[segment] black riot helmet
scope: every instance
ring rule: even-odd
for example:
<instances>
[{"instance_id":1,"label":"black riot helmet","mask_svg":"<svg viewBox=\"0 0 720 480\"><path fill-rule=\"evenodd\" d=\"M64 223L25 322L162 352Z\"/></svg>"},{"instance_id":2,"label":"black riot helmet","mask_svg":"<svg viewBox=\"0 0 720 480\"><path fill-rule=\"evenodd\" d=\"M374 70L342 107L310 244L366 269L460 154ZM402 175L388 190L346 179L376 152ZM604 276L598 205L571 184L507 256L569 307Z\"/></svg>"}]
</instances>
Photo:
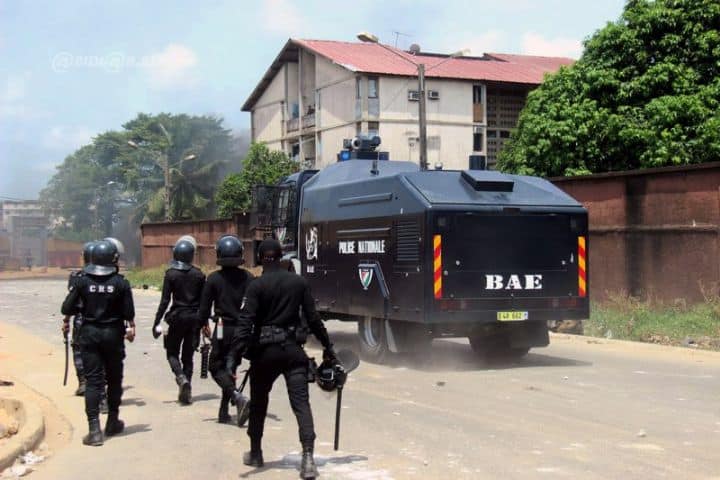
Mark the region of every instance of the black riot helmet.
<instances>
[{"instance_id":1,"label":"black riot helmet","mask_svg":"<svg viewBox=\"0 0 720 480\"><path fill-rule=\"evenodd\" d=\"M347 378L347 373L342 364L328 360L324 360L320 365L317 370L316 382L321 389L330 392L343 387Z\"/></svg>"},{"instance_id":2,"label":"black riot helmet","mask_svg":"<svg viewBox=\"0 0 720 480\"><path fill-rule=\"evenodd\" d=\"M227 235L222 237L217 241L216 248L216 255L217 257L216 264L222 266L231 266L235 267L244 263L243 252L244 254L244 248L242 243L235 235Z\"/></svg>"},{"instance_id":3,"label":"black riot helmet","mask_svg":"<svg viewBox=\"0 0 720 480\"><path fill-rule=\"evenodd\" d=\"M179 240L173 248L173 259L170 263L170 267L177 270L189 270L192 266L195 251L195 247L189 240Z\"/></svg>"},{"instance_id":4,"label":"black riot helmet","mask_svg":"<svg viewBox=\"0 0 720 480\"><path fill-rule=\"evenodd\" d=\"M268 238L261 242L258 249L258 262L261 264L269 264L278 261L282 258L282 247L278 240Z\"/></svg>"},{"instance_id":5,"label":"black riot helmet","mask_svg":"<svg viewBox=\"0 0 720 480\"><path fill-rule=\"evenodd\" d=\"M88 274L100 276L105 276L113 274L117 272L119 255L116 245L109 241L102 240L95 243L90 255L90 263L84 267L84 272Z\"/></svg>"},{"instance_id":6,"label":"black riot helmet","mask_svg":"<svg viewBox=\"0 0 720 480\"><path fill-rule=\"evenodd\" d=\"M95 241L89 241L91 242L86 242L83 246L82 253L84 266L89 264L91 261L91 254L94 247L96 243Z\"/></svg>"},{"instance_id":7,"label":"black riot helmet","mask_svg":"<svg viewBox=\"0 0 720 480\"><path fill-rule=\"evenodd\" d=\"M115 245L116 248L119 255L124 255L125 253L124 244L118 239L114 237L105 237L102 241L107 241Z\"/></svg>"}]
</instances>

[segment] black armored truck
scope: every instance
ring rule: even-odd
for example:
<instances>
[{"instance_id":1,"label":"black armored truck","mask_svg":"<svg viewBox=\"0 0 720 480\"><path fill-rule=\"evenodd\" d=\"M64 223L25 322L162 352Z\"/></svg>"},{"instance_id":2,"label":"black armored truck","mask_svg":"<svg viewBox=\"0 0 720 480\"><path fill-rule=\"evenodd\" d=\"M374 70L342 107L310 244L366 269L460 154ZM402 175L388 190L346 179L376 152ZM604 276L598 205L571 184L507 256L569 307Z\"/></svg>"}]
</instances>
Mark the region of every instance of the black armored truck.
<instances>
[{"instance_id":1,"label":"black armored truck","mask_svg":"<svg viewBox=\"0 0 720 480\"><path fill-rule=\"evenodd\" d=\"M479 353L516 357L524 356L531 348L545 346L549 343L547 324L549 320L587 319L589 314L587 247L588 213L579 203L544 179L485 170L422 170L413 162L382 160L386 156L373 148L380 140L353 139L338 156L339 161L323 169L301 171L262 191L271 204L268 227L282 244L296 272L308 279L322 317L357 322L362 352L366 358L380 363L393 353L427 349L434 337L468 337L472 348Z\"/></svg>"}]
</instances>

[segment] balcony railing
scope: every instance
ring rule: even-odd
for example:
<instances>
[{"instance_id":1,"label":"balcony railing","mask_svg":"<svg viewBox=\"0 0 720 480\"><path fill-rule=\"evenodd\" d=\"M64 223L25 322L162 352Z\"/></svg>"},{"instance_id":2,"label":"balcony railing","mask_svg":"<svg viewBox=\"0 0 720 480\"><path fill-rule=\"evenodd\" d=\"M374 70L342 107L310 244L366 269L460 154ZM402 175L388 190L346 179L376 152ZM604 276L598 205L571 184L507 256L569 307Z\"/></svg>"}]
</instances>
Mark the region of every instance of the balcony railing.
<instances>
[{"instance_id":1,"label":"balcony railing","mask_svg":"<svg viewBox=\"0 0 720 480\"><path fill-rule=\"evenodd\" d=\"M315 120L315 113L313 113L303 116L302 122L303 128L314 127L316 123Z\"/></svg>"},{"instance_id":2,"label":"balcony railing","mask_svg":"<svg viewBox=\"0 0 720 480\"><path fill-rule=\"evenodd\" d=\"M287 132L297 131L299 128L299 118L293 118L288 120L287 120L286 124Z\"/></svg>"}]
</instances>

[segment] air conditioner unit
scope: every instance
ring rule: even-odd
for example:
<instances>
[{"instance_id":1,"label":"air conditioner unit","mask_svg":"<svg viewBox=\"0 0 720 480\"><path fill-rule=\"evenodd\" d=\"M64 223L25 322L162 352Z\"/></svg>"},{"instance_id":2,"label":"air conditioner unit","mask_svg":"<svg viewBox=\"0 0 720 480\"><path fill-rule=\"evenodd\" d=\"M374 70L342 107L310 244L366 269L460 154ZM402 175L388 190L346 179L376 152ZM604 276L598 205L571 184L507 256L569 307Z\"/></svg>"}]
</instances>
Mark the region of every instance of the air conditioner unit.
<instances>
[{"instance_id":1,"label":"air conditioner unit","mask_svg":"<svg viewBox=\"0 0 720 480\"><path fill-rule=\"evenodd\" d=\"M435 90L429 90L428 93L428 99L433 100L437 100L440 98L439 95L439 91Z\"/></svg>"},{"instance_id":2,"label":"air conditioner unit","mask_svg":"<svg viewBox=\"0 0 720 480\"><path fill-rule=\"evenodd\" d=\"M408 93L408 100L411 101L419 101L420 99L420 95L419 91L413 90L409 90Z\"/></svg>"}]
</instances>

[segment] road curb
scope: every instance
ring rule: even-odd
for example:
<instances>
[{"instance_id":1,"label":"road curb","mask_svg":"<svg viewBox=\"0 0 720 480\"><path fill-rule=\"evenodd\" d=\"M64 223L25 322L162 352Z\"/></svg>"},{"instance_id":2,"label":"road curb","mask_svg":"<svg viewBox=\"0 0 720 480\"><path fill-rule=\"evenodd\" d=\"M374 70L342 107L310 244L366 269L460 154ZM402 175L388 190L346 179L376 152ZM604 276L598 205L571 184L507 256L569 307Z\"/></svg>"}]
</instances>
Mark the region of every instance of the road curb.
<instances>
[{"instance_id":1,"label":"road curb","mask_svg":"<svg viewBox=\"0 0 720 480\"><path fill-rule=\"evenodd\" d=\"M0 407L14 411L20 419L20 427L18 433L10 438L5 445L0 446L0 471L12 466L18 457L36 448L43 439L45 431L45 426L44 417L40 408L32 403L23 401L13 398L0 398Z\"/></svg>"}]
</instances>

